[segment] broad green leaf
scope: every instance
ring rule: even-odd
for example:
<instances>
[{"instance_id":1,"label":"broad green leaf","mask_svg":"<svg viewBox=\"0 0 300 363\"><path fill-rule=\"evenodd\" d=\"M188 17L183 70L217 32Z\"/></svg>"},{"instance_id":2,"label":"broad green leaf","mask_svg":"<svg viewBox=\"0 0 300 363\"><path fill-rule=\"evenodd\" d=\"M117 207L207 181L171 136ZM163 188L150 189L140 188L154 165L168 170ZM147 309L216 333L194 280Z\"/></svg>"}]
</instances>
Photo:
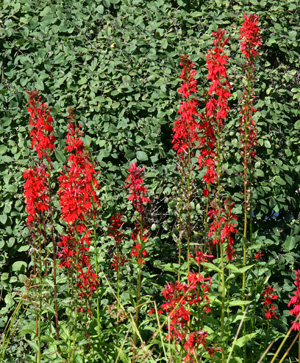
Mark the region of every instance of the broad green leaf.
<instances>
[{"instance_id":1,"label":"broad green leaf","mask_svg":"<svg viewBox=\"0 0 300 363\"><path fill-rule=\"evenodd\" d=\"M200 264L206 267L207 267L208 270L217 271L215 272L220 272L220 273L222 272L220 268L219 268L213 264L208 262L204 262Z\"/></svg>"},{"instance_id":2,"label":"broad green leaf","mask_svg":"<svg viewBox=\"0 0 300 363\"><path fill-rule=\"evenodd\" d=\"M17 261L13 263L12 267L12 271L19 271L23 270L24 271L26 269L27 265L27 263L23 261Z\"/></svg>"},{"instance_id":3,"label":"broad green leaf","mask_svg":"<svg viewBox=\"0 0 300 363\"><path fill-rule=\"evenodd\" d=\"M236 345L241 348L242 347L246 344L247 344L247 342L251 340L255 337L256 337L257 333L257 332L249 334L248 334L240 338L236 341Z\"/></svg>"},{"instance_id":4,"label":"broad green leaf","mask_svg":"<svg viewBox=\"0 0 300 363\"><path fill-rule=\"evenodd\" d=\"M136 154L137 159L141 161L147 161L148 159L148 158L147 154L143 151L137 151Z\"/></svg>"}]
</instances>

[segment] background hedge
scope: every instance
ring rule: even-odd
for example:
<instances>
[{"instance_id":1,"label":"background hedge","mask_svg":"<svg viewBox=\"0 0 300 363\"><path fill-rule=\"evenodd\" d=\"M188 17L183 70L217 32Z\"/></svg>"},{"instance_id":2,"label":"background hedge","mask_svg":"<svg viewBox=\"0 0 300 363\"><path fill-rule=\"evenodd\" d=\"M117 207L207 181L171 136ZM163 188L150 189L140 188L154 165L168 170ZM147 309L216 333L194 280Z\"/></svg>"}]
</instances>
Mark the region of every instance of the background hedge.
<instances>
[{"instance_id":1,"label":"background hedge","mask_svg":"<svg viewBox=\"0 0 300 363\"><path fill-rule=\"evenodd\" d=\"M205 59L207 49L212 47L212 31L224 28L229 39L228 53L231 59L229 73L233 87L233 96L230 102L231 111L225 127L227 168L225 174L234 202L242 203L241 162L238 149L238 116L242 94L242 70L239 52L239 31L245 14L254 13L260 16L262 43L261 56L257 69L256 95L257 99L255 116L259 133L259 145L257 149L254 207L254 226L255 248L264 250L268 262L263 273L272 272L272 279L276 284L284 315L280 324L286 323L288 297L285 293L293 290L291 271L299 267L300 195L299 182L300 160L299 146L300 112L300 50L299 46L300 12L299 1L215 0L208 1L158 0L154 1L134 0L54 1L6 0L1 4L0 21L1 46L0 105L1 118L0 133L0 274L1 278L0 329L4 327L15 304L16 291L29 271L28 233L23 195L23 171L30 163L33 155L30 145L26 90L39 89L43 100L52 108L58 142L54 167L57 173L65 161L64 144L67 122L67 106L74 106L78 121L83 124L84 139L97 161L101 171L102 229L105 233L106 222L113 212L130 209L126 201L128 196L124 186L129 163L134 160L146 167L146 182L152 202L148 210L148 220L157 243L153 245L153 252L174 246L171 235L174 224L174 201L172 195L176 194L175 157L171 142L172 128L180 100L176 92L179 85L179 55L188 53L196 66L200 98L207 89ZM195 215L201 215L201 199L195 195ZM156 263L155 268L164 273L163 268ZM201 188L201 174L196 182ZM62 229L58 222L57 231ZM241 207L235 211L241 213Z\"/></svg>"}]
</instances>

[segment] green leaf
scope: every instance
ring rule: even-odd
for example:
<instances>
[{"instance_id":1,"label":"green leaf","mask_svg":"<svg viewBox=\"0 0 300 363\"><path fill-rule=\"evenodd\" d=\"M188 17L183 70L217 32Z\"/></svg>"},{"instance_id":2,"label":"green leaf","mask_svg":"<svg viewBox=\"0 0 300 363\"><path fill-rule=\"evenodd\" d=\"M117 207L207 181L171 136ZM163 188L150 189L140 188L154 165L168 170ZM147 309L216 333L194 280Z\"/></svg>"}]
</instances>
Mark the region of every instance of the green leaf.
<instances>
[{"instance_id":1,"label":"green leaf","mask_svg":"<svg viewBox=\"0 0 300 363\"><path fill-rule=\"evenodd\" d=\"M118 355L120 359L121 359L123 363L130 363L131 361L131 360L120 347L116 346L115 347L118 351Z\"/></svg>"},{"instance_id":2,"label":"green leaf","mask_svg":"<svg viewBox=\"0 0 300 363\"><path fill-rule=\"evenodd\" d=\"M24 271L26 269L27 265L27 263L23 261L17 261L13 263L12 267L12 271L22 271L20 270Z\"/></svg>"},{"instance_id":3,"label":"green leaf","mask_svg":"<svg viewBox=\"0 0 300 363\"><path fill-rule=\"evenodd\" d=\"M236 341L236 345L241 348L242 347L249 341L254 338L257 334L257 332L249 334L248 334L240 338Z\"/></svg>"},{"instance_id":4,"label":"green leaf","mask_svg":"<svg viewBox=\"0 0 300 363\"><path fill-rule=\"evenodd\" d=\"M256 169L254 175L257 177L264 177L264 172L260 169Z\"/></svg>"},{"instance_id":5,"label":"green leaf","mask_svg":"<svg viewBox=\"0 0 300 363\"><path fill-rule=\"evenodd\" d=\"M209 269L207 270L210 270L215 271L220 273L222 272L220 268L219 268L213 264L208 262L204 262L201 264Z\"/></svg>"},{"instance_id":6,"label":"green leaf","mask_svg":"<svg viewBox=\"0 0 300 363\"><path fill-rule=\"evenodd\" d=\"M8 147L2 144L1 146L0 144L0 155L4 154L5 152L6 154L7 148Z\"/></svg>"},{"instance_id":7,"label":"green leaf","mask_svg":"<svg viewBox=\"0 0 300 363\"><path fill-rule=\"evenodd\" d=\"M43 91L44 89L44 84L42 80L41 79L37 79L37 82L36 80L35 85L36 89Z\"/></svg>"},{"instance_id":8,"label":"green leaf","mask_svg":"<svg viewBox=\"0 0 300 363\"><path fill-rule=\"evenodd\" d=\"M232 301L230 301L229 304L230 307L235 306L244 306L249 304L253 302L252 301L236 300Z\"/></svg>"},{"instance_id":9,"label":"green leaf","mask_svg":"<svg viewBox=\"0 0 300 363\"><path fill-rule=\"evenodd\" d=\"M58 150L56 150L55 153L56 159L62 163L64 164L66 162L66 158L64 153L62 151Z\"/></svg>"},{"instance_id":10,"label":"green leaf","mask_svg":"<svg viewBox=\"0 0 300 363\"><path fill-rule=\"evenodd\" d=\"M6 214L2 214L1 216L0 214L0 222L4 225L6 223L7 219L7 215Z\"/></svg>"},{"instance_id":11,"label":"green leaf","mask_svg":"<svg viewBox=\"0 0 300 363\"><path fill-rule=\"evenodd\" d=\"M282 185L286 185L286 183L281 177L277 175L276 177L275 175L275 179L278 184Z\"/></svg>"},{"instance_id":12,"label":"green leaf","mask_svg":"<svg viewBox=\"0 0 300 363\"><path fill-rule=\"evenodd\" d=\"M293 250L297 242L296 238L293 236L290 238L290 240L288 248L289 250Z\"/></svg>"},{"instance_id":13,"label":"green leaf","mask_svg":"<svg viewBox=\"0 0 300 363\"><path fill-rule=\"evenodd\" d=\"M147 154L143 151L137 151L136 154L137 159L141 161L147 161L148 159L148 158Z\"/></svg>"},{"instance_id":14,"label":"green leaf","mask_svg":"<svg viewBox=\"0 0 300 363\"><path fill-rule=\"evenodd\" d=\"M230 270L235 273L239 273L241 274L252 268L255 265L246 266L241 268L237 268L236 266L232 264L229 264L224 267Z\"/></svg>"}]
</instances>

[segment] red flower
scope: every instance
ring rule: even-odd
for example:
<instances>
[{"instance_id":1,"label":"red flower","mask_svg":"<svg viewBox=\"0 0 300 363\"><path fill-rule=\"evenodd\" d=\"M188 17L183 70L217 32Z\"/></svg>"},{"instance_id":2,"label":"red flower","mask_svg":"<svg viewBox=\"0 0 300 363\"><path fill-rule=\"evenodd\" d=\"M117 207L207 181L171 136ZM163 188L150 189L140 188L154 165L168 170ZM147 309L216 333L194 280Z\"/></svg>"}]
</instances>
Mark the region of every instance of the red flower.
<instances>
[{"instance_id":1,"label":"red flower","mask_svg":"<svg viewBox=\"0 0 300 363\"><path fill-rule=\"evenodd\" d=\"M254 257L258 260L260 260L263 255L264 257L264 255L261 250L258 250L255 254L254 252Z\"/></svg>"},{"instance_id":2,"label":"red flower","mask_svg":"<svg viewBox=\"0 0 300 363\"><path fill-rule=\"evenodd\" d=\"M273 316L276 320L277 318L275 314L276 307L273 305L272 304L272 300L275 300L279 298L277 297L279 296L275 295L275 287L271 288L270 286L266 286L263 294L264 300L262 304L263 305L267 308L264 309L265 313L266 311L265 316L267 320L273 318Z\"/></svg>"},{"instance_id":3,"label":"red flower","mask_svg":"<svg viewBox=\"0 0 300 363\"><path fill-rule=\"evenodd\" d=\"M145 249L144 244L146 243L148 236L148 229L146 228L144 228L142 235L142 246L140 243L136 243L132 248L132 250L130 256L130 257L134 257L138 258L138 263L140 264L144 262L144 258L148 256L148 252ZM141 240L141 232L139 226L138 227L136 223L136 228L133 232L131 237L133 241L137 241L139 236Z\"/></svg>"},{"instance_id":4,"label":"red flower","mask_svg":"<svg viewBox=\"0 0 300 363\"><path fill-rule=\"evenodd\" d=\"M231 87L228 81L227 69L226 68L229 58L224 52L224 46L229 42L227 37L223 42L224 30L219 29L217 33L213 32L213 38L214 47L206 56L208 72L207 79L210 83L208 94L210 98L206 101L205 112L200 115L199 132L200 130L199 144L200 154L198 158L199 169L207 168L203 180L206 184L215 183L217 176L216 169L217 147L216 143L217 139L217 133L222 131L223 122L226 117L229 110L228 99L231 95L229 91Z\"/></svg>"},{"instance_id":5,"label":"red flower","mask_svg":"<svg viewBox=\"0 0 300 363\"><path fill-rule=\"evenodd\" d=\"M255 156L255 151L254 147L258 144L257 139L257 131L253 117L254 112L257 110L253 108L254 101L255 99L253 87L253 82L255 78L254 71L255 73L255 66L253 62L256 56L259 55L256 48L261 46L260 34L260 30L257 24L258 20L258 16L254 15L247 16L245 13L245 21L240 29L241 51L246 56L246 63L244 64L245 72L245 77L248 85L245 88L242 101L242 111L239 113L243 115L240 121L241 126L239 129L242 135L241 139L243 162L245 164L245 168L249 170L252 166L252 160Z\"/></svg>"},{"instance_id":6,"label":"red flower","mask_svg":"<svg viewBox=\"0 0 300 363\"><path fill-rule=\"evenodd\" d=\"M30 124L31 130L30 135L32 139L32 143L31 148L34 148L37 152L40 159L44 156L49 160L49 153L53 151L55 147L54 142L55 144L56 139L53 133L53 128L52 124L53 120L50 114L51 109L47 112L47 106L44 102L40 103L40 96L36 102L37 91L30 92L26 91L29 94L30 98L28 102L28 111L30 114Z\"/></svg>"},{"instance_id":7,"label":"red flower","mask_svg":"<svg viewBox=\"0 0 300 363\"><path fill-rule=\"evenodd\" d=\"M111 265L111 269L114 269L117 273L118 274L120 265L121 266L125 264L124 263L128 261L128 260L123 257L121 251L120 244L126 234L122 233L121 229L124 223L123 219L123 212L119 213L116 213L110 218L111 226L109 229L110 233L110 235L116 242L116 254L113 254L113 256Z\"/></svg>"},{"instance_id":8,"label":"red flower","mask_svg":"<svg viewBox=\"0 0 300 363\"><path fill-rule=\"evenodd\" d=\"M129 171L129 176L128 174L126 181L128 183L125 187L129 187L131 194L129 198L128 199L132 201L134 206L141 216L142 213L143 215L144 209L144 204L150 202L150 199L145 196L148 191L144 186L144 182L142 178L142 173L145 168L145 167L141 168L137 168L136 162L132 162Z\"/></svg>"},{"instance_id":9,"label":"red flower","mask_svg":"<svg viewBox=\"0 0 300 363\"><path fill-rule=\"evenodd\" d=\"M47 185L49 175L50 174L46 173L44 165L42 165L38 168L29 167L29 169L24 171L23 176L25 180L24 190L24 194L26 205L26 210L28 214L27 221L27 225L34 221L38 221L41 213L43 213L49 210L49 193Z\"/></svg>"},{"instance_id":10,"label":"red flower","mask_svg":"<svg viewBox=\"0 0 300 363\"><path fill-rule=\"evenodd\" d=\"M241 48L241 52L248 58L253 59L260 54L256 50L257 47L261 47L262 43L260 37L260 28L257 26L258 22L259 16L251 14L248 17L246 13L244 16L245 20L240 30Z\"/></svg>"},{"instance_id":11,"label":"red flower","mask_svg":"<svg viewBox=\"0 0 300 363\"><path fill-rule=\"evenodd\" d=\"M183 80L181 81L183 82L181 87L179 88L177 92L182 95L183 98L188 98L192 93L196 93L198 90L197 85L197 81L194 77L196 76L196 72L194 69L194 65L190 59L189 59L187 54L185 55L180 56L180 63L179 63L182 68L182 71L180 76L178 77Z\"/></svg>"},{"instance_id":12,"label":"red flower","mask_svg":"<svg viewBox=\"0 0 300 363\"><path fill-rule=\"evenodd\" d=\"M75 125L74 119L71 108L68 108L69 118L68 132L66 139L66 149L68 153L68 167L64 166L65 172L58 178L59 182L59 188L58 192L61 209L62 218L67 224L67 234L62 236L61 240L57 245L62 249L58 255L61 260L60 267L64 267L68 269L70 273L76 274L76 286L80 291L79 296L82 298L86 297L90 298L99 285L99 278L91 268L89 253L89 246L91 243L91 231L89 230L91 219L96 217L100 204L97 193L100 188L96 179L95 165L90 155L84 150L84 146L81 139L82 132Z\"/></svg>"},{"instance_id":13,"label":"red flower","mask_svg":"<svg viewBox=\"0 0 300 363\"><path fill-rule=\"evenodd\" d=\"M176 344L185 340L188 331L191 312L189 306L194 307L204 302L202 308L205 313L209 313L210 309L208 305L209 301L207 294L209 291L209 287L211 284L211 278L204 278L200 273L190 273L188 277L188 284L178 282L167 284L162 292L165 300L161 307L166 313L170 314L170 334L167 335L167 339L175 340Z\"/></svg>"},{"instance_id":14,"label":"red flower","mask_svg":"<svg viewBox=\"0 0 300 363\"><path fill-rule=\"evenodd\" d=\"M199 345L205 346L206 345L207 331L202 331L198 332L194 332L190 334L189 335L185 343L184 344L184 349L187 353L183 360L184 363L189 362L194 362L193 358L195 354L195 350L197 349Z\"/></svg>"},{"instance_id":15,"label":"red flower","mask_svg":"<svg viewBox=\"0 0 300 363\"><path fill-rule=\"evenodd\" d=\"M191 256L200 268L201 263L204 262L209 262L209 259L213 259L215 257L212 255L210 255L203 252L201 248L199 251L197 246L195 246L195 253L196 257L194 257L191 255L190 254L190 258ZM205 266L204 268L206 268Z\"/></svg>"},{"instance_id":16,"label":"red flower","mask_svg":"<svg viewBox=\"0 0 300 363\"><path fill-rule=\"evenodd\" d=\"M236 216L232 213L232 209L235 205L232 203L228 203L226 200L224 203L224 208L221 208L220 215L220 220L218 220L219 214L218 210L219 206L211 205L211 209L208 213L209 218L212 219L212 222L209 229L208 236L212 238L213 245L220 243L218 242L224 243L227 239L227 246L226 250L227 258L229 261L233 259L234 255L233 243L234 243L233 235L237 233L236 224L237 223L233 222L238 220ZM219 238L219 233L221 234Z\"/></svg>"},{"instance_id":17,"label":"red flower","mask_svg":"<svg viewBox=\"0 0 300 363\"><path fill-rule=\"evenodd\" d=\"M80 139L82 133L79 133L79 129L75 128L72 122L73 118L72 114L69 114L69 119L71 120L68 126L69 131L66 138L67 147L66 148L69 153L68 161L69 165L68 169L65 165L65 173L61 173L61 176L58 178L59 182L59 189L58 193L60 198L59 204L60 203L62 215L62 219L67 223L73 223L77 220L81 224L94 209L100 205L97 192L100 188L96 179L96 175L95 166L89 155L84 150L82 141Z\"/></svg>"},{"instance_id":18,"label":"red flower","mask_svg":"<svg viewBox=\"0 0 300 363\"><path fill-rule=\"evenodd\" d=\"M183 81L182 85L177 92L182 95L183 100L181 103L178 111L179 117L174 123L173 132L174 133L172 143L174 144L173 147L177 152L178 154L183 153L195 146L195 142L199 140L198 134L197 132L198 124L194 117L199 116L197 109L199 103L195 97L190 97L192 94L197 92L197 81L195 80L196 72L194 69L194 65L188 57L188 55L184 55L180 57L180 66L182 66L182 72L179 78Z\"/></svg>"},{"instance_id":19,"label":"red flower","mask_svg":"<svg viewBox=\"0 0 300 363\"><path fill-rule=\"evenodd\" d=\"M290 316L291 315L295 315L297 317L300 312L300 270L295 270L296 278L294 282L294 285L295 283L297 289L292 293L296 296L292 296L289 303L288 302L288 306L289 308L292 304L294 306L292 310L289 311ZM295 331L300 329L300 324L298 319L292 322L293 326L293 330L295 330Z\"/></svg>"}]
</instances>

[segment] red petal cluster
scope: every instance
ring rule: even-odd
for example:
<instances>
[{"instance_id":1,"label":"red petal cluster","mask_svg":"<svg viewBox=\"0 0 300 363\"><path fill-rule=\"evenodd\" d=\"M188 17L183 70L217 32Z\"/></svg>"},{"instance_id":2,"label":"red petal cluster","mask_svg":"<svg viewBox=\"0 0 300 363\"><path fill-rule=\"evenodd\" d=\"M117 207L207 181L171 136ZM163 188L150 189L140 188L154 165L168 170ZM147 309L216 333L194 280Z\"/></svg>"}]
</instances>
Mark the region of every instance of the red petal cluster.
<instances>
[{"instance_id":1,"label":"red petal cluster","mask_svg":"<svg viewBox=\"0 0 300 363\"><path fill-rule=\"evenodd\" d=\"M229 83L226 66L227 66L229 57L224 52L224 47L228 42L228 37L223 41L225 30L219 29L217 33L213 32L212 34L214 38L213 42L214 48L208 51L208 55L206 56L208 72L207 79L211 83L208 91L209 99L206 103L205 109L205 113L200 115L201 121L199 125L199 130L202 134L199 140L199 145L200 153L198 160L199 168L201 169L207 166L207 170L202 180L208 184L215 183L217 178L216 169L216 163L217 149L216 150L217 131L222 132L223 122L229 112L228 99L231 95L229 91L231 87ZM208 193L207 188L204 192L207 197Z\"/></svg>"},{"instance_id":2,"label":"red petal cluster","mask_svg":"<svg viewBox=\"0 0 300 363\"><path fill-rule=\"evenodd\" d=\"M255 259L256 257L256 260L260 260L264 255L261 250L259 250L255 253L254 254Z\"/></svg>"},{"instance_id":3,"label":"red petal cluster","mask_svg":"<svg viewBox=\"0 0 300 363\"><path fill-rule=\"evenodd\" d=\"M201 248L200 251L196 245L195 247L195 253L196 257L195 257L191 255L189 256L194 260L197 264L199 268L201 264L203 262L209 262L209 259L213 259L215 257L212 255L210 255L203 252ZM204 268L206 268L205 266Z\"/></svg>"},{"instance_id":4,"label":"red petal cluster","mask_svg":"<svg viewBox=\"0 0 300 363\"><path fill-rule=\"evenodd\" d=\"M127 176L126 183L128 183L125 187L129 187L131 194L128 199L132 201L135 208L141 216L143 214L144 210L144 204L150 202L150 199L145 196L148 191L144 186L144 181L142 178L142 173L145 168L146 167L140 168L137 167L136 162L132 162L130 167L129 170L129 175Z\"/></svg>"},{"instance_id":5,"label":"red petal cluster","mask_svg":"<svg viewBox=\"0 0 300 363\"><path fill-rule=\"evenodd\" d=\"M99 199L97 195L97 192L100 188L96 179L96 175L95 166L89 155L84 150L83 142L80 139L82 133L70 122L68 126L69 131L66 138L67 147L66 148L70 154L68 160L69 164L69 168L65 167L65 173L60 172L62 176L58 177L59 183L59 189L58 193L60 198L59 204L60 203L62 215L62 219L67 223L74 223L75 221L84 222L87 216L91 213L95 206L99 206Z\"/></svg>"},{"instance_id":6,"label":"red petal cluster","mask_svg":"<svg viewBox=\"0 0 300 363\"><path fill-rule=\"evenodd\" d=\"M245 14L244 16L245 20L240 30L241 48L241 52L248 58L253 59L257 56L260 56L256 49L257 47L261 47L262 43L260 37L260 28L257 26L258 22L259 16L252 14L248 16Z\"/></svg>"},{"instance_id":7,"label":"red petal cluster","mask_svg":"<svg viewBox=\"0 0 300 363\"><path fill-rule=\"evenodd\" d=\"M194 65L187 55L180 56L180 65L182 68L182 72L179 78L182 79L182 85L177 92L182 95L183 100L181 103L178 111L179 117L174 123L173 132L173 147L177 152L179 154L185 152L195 146L195 142L199 140L198 134L197 132L198 124L194 117L199 116L197 108L200 105L195 97L190 97L192 94L197 92L197 81L194 77L196 76L196 71L193 69Z\"/></svg>"},{"instance_id":8,"label":"red petal cluster","mask_svg":"<svg viewBox=\"0 0 300 363\"><path fill-rule=\"evenodd\" d=\"M32 139L32 143L31 148L34 148L37 152L40 159L44 156L49 160L49 153L53 151L55 147L54 142L55 144L56 139L53 133L53 128L52 124L53 120L50 114L50 110L47 111L47 106L44 102L40 103L40 97L36 100L37 91L30 92L26 91L29 94L30 98L28 102L28 111L30 114L30 124L31 130L30 135Z\"/></svg>"},{"instance_id":9,"label":"red petal cluster","mask_svg":"<svg viewBox=\"0 0 300 363\"><path fill-rule=\"evenodd\" d=\"M293 309L289 311L289 314L292 315L298 316L300 312L300 270L295 270L296 278L297 279L293 282L296 286L297 290L292 293L296 296L292 296L288 305L289 308L292 304L294 306ZM300 324L298 318L297 320L292 322L293 326L293 330L295 330L295 331L300 329Z\"/></svg>"},{"instance_id":10,"label":"red petal cluster","mask_svg":"<svg viewBox=\"0 0 300 363\"><path fill-rule=\"evenodd\" d=\"M148 252L146 251L144 247L148 237L148 229L146 228L143 229L143 233L140 232L140 228L136 223L136 228L133 232L131 237L134 242L138 240L138 236L141 241L141 234L142 236L142 246L140 243L136 243L132 248L131 252L130 257L134 257L138 258L138 263L140 264L144 262L144 258L148 257Z\"/></svg>"},{"instance_id":11,"label":"red petal cluster","mask_svg":"<svg viewBox=\"0 0 300 363\"><path fill-rule=\"evenodd\" d=\"M277 297L279 296L275 295L275 287L271 288L270 286L266 286L263 295L264 300L262 303L266 308L263 310L267 313L265 313L266 320L273 318L277 319L276 315L275 314L276 307L273 305L272 304L272 300L275 300L279 298Z\"/></svg>"},{"instance_id":12,"label":"red petal cluster","mask_svg":"<svg viewBox=\"0 0 300 363\"><path fill-rule=\"evenodd\" d=\"M111 265L111 269L114 269L118 275L120 266L124 265L124 263L128 261L122 255L120 244L125 236L121 229L124 223L123 218L123 212L119 213L115 213L110 219L111 227L109 228L110 234L111 237L115 240L116 244L116 253L113 254L113 256Z\"/></svg>"},{"instance_id":13,"label":"red petal cluster","mask_svg":"<svg viewBox=\"0 0 300 363\"><path fill-rule=\"evenodd\" d=\"M159 314L164 312L170 315L170 332L167 336L167 340L175 340L175 344L183 344L183 348L187 353L184 358L184 362L193 362L194 351L200 344L204 346L211 356L214 354L215 350L210 347L206 347L206 342L207 332L200 331L196 333L191 331L191 326L190 321L192 308L197 307L201 304L203 311L201 315L203 317L205 313L210 313L208 294L211 283L211 278L205 278L199 273L190 273L188 276L188 284L178 282L167 284L162 292L165 300L161 307L163 310L158 311ZM149 313L153 313L152 309Z\"/></svg>"},{"instance_id":14,"label":"red petal cluster","mask_svg":"<svg viewBox=\"0 0 300 363\"><path fill-rule=\"evenodd\" d=\"M34 221L39 221L40 213L42 213L49 210L49 193L47 185L48 181L49 175L50 174L46 173L44 165L41 165L39 168L35 167L29 167L29 169L24 171L23 176L25 180L24 190L24 194L26 205L26 210L28 214L27 220L27 224L30 224Z\"/></svg>"},{"instance_id":15,"label":"red petal cluster","mask_svg":"<svg viewBox=\"0 0 300 363\"><path fill-rule=\"evenodd\" d=\"M59 188L58 192L62 215L62 219L68 224L67 235L64 235L58 245L62 249L58 256L62 259L60 267L63 266L73 272L77 273L76 278L77 287L81 290L80 297L89 296L90 298L99 285L98 277L91 269L89 254L89 246L91 242L89 227L90 219L96 217L97 211L100 204L97 192L100 188L96 179L95 165L89 154L84 150L84 146L81 139L82 133L79 128L76 127L72 113L72 109L69 109L69 117L68 133L66 137L66 149L68 153L68 167L65 166L65 172L58 178L59 182Z\"/></svg>"},{"instance_id":16,"label":"red petal cluster","mask_svg":"<svg viewBox=\"0 0 300 363\"><path fill-rule=\"evenodd\" d=\"M228 260L232 260L234 256L234 250L232 246L234 242L233 235L237 233L236 225L237 217L232 213L232 209L235 205L232 203L228 203L226 200L224 203L224 208L221 208L219 216L219 207L212 204L209 212L208 213L209 218L213 221L211 224L208 234L208 236L212 238L213 245L220 242L224 243L227 239L228 242L226 250L227 258Z\"/></svg>"},{"instance_id":17,"label":"red petal cluster","mask_svg":"<svg viewBox=\"0 0 300 363\"><path fill-rule=\"evenodd\" d=\"M246 56L246 63L244 64L245 72L245 76L247 83L243 94L242 105L242 112L241 110L242 117L240 121L241 126L239 130L242 135L242 150L243 162L249 170L252 165L252 160L255 156L255 151L254 147L258 144L257 139L257 130L255 125L256 123L253 119L253 115L256 110L253 106L255 98L253 87L253 82L255 78L254 71L255 73L255 68L254 61L255 57L259 55L256 48L261 46L260 34L260 30L257 24L259 17L253 14L248 16L245 13L245 21L240 29L241 51Z\"/></svg>"},{"instance_id":18,"label":"red petal cluster","mask_svg":"<svg viewBox=\"0 0 300 363\"><path fill-rule=\"evenodd\" d=\"M224 47L228 42L228 38L227 36L223 42L223 37L226 31L219 29L217 33L213 32L212 34L214 38L213 42L215 46L208 54L206 57L208 71L207 80L210 80L211 82L208 92L209 95L215 95L209 101L206 106L207 116L215 115L216 119L222 124L223 121L227 116L229 109L228 103L228 99L231 95L228 90L232 86L229 84L226 66L228 64L227 60L230 58L224 53Z\"/></svg>"}]
</instances>

